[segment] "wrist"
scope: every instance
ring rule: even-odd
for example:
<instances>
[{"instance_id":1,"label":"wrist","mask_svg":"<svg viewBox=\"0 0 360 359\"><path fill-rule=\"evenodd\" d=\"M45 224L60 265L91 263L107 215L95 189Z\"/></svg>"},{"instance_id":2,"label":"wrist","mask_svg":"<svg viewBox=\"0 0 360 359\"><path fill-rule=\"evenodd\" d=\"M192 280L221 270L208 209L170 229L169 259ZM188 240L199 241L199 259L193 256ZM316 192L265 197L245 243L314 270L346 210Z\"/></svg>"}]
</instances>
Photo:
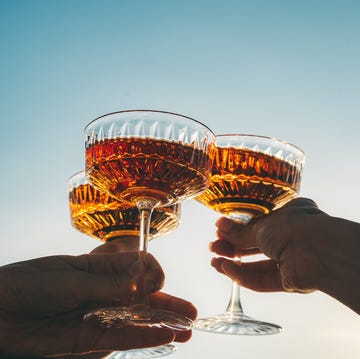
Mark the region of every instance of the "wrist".
<instances>
[{"instance_id":1,"label":"wrist","mask_svg":"<svg viewBox=\"0 0 360 359\"><path fill-rule=\"evenodd\" d=\"M358 259L360 252L360 224L355 222L335 217L327 216L320 225L323 230L323 235L316 241L320 272L318 276L317 288L358 312L360 311L360 290L358 286L360 278L360 262Z\"/></svg>"}]
</instances>

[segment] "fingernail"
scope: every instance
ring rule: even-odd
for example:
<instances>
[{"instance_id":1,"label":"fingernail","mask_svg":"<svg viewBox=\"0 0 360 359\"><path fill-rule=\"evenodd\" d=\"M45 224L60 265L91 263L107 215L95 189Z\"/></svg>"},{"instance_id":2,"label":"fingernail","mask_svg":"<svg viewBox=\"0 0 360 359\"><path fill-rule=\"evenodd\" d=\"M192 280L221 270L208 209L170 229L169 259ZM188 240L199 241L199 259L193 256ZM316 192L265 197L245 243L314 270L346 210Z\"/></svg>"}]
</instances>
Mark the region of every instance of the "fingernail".
<instances>
[{"instance_id":1,"label":"fingernail","mask_svg":"<svg viewBox=\"0 0 360 359\"><path fill-rule=\"evenodd\" d=\"M209 250L212 251L213 243L215 242L210 242L209 245Z\"/></svg>"},{"instance_id":2,"label":"fingernail","mask_svg":"<svg viewBox=\"0 0 360 359\"><path fill-rule=\"evenodd\" d=\"M215 267L217 265L215 264L219 262L219 258L215 257L211 259L211 265Z\"/></svg>"}]
</instances>

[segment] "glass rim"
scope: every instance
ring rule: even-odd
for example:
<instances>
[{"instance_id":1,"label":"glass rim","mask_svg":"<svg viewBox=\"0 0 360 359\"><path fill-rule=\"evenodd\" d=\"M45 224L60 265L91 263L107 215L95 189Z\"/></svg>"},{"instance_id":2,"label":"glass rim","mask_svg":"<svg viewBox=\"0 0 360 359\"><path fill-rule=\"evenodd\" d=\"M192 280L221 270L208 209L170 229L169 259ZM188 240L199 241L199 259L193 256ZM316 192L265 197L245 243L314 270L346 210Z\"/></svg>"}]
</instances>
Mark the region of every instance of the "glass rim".
<instances>
[{"instance_id":1,"label":"glass rim","mask_svg":"<svg viewBox=\"0 0 360 359\"><path fill-rule=\"evenodd\" d=\"M233 133L230 133L226 134L215 134L215 138L222 137L244 137L255 138L259 138L267 140L275 141L284 145L290 146L291 147L297 150L302 153L303 156L305 156L305 152L299 147L298 146L284 140L277 138L264 135L251 134Z\"/></svg>"},{"instance_id":2,"label":"glass rim","mask_svg":"<svg viewBox=\"0 0 360 359\"><path fill-rule=\"evenodd\" d=\"M75 188L75 186L72 186L72 182L73 182L79 179L82 180L84 180L84 182L87 182L86 173L86 171L84 170L80 170L74 173L69 177L68 178L66 184L67 182L67 188Z\"/></svg>"},{"instance_id":3,"label":"glass rim","mask_svg":"<svg viewBox=\"0 0 360 359\"><path fill-rule=\"evenodd\" d=\"M210 133L214 135L214 137L216 136L214 132L205 124L202 122L191 117L174 112L161 110L145 109L132 109L128 110L123 110L111 112L105 114L98 117L97 117L91 121L85 126L84 131L86 133L88 127L92 125L96 121L108 116L113 115L125 113L138 112L147 113L158 113L172 115L188 119L196 123L205 127Z\"/></svg>"},{"instance_id":4,"label":"glass rim","mask_svg":"<svg viewBox=\"0 0 360 359\"><path fill-rule=\"evenodd\" d=\"M80 170L74 173L70 176L68 177L68 181L69 181L73 178L80 176L82 173L86 174L86 170L84 169L85 170Z\"/></svg>"}]
</instances>

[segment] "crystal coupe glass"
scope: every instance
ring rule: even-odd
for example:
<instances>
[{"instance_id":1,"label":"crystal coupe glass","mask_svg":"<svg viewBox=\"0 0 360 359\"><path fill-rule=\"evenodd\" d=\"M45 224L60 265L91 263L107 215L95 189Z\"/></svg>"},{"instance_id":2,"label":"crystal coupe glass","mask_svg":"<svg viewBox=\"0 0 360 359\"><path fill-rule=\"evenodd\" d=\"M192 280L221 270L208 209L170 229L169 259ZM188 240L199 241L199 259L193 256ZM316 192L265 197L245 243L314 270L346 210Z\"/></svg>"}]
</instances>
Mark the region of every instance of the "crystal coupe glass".
<instances>
[{"instance_id":1,"label":"crystal coupe glass","mask_svg":"<svg viewBox=\"0 0 360 359\"><path fill-rule=\"evenodd\" d=\"M169 112L149 110L127 110L108 114L100 117L89 123L85 129L86 170L88 179L94 186L116 198L130 203L138 208L140 215L139 259L144 261L147 250L152 212L159 206L168 206L199 195L208 188L215 138L213 132L205 125L191 118ZM137 301L127 308L119 308L116 316L112 308L112 322L114 326L123 324L124 321L130 321L134 325L153 325L186 331L192 327L192 320L177 313L150 308L146 295L138 292Z\"/></svg>"},{"instance_id":2,"label":"crystal coupe glass","mask_svg":"<svg viewBox=\"0 0 360 359\"><path fill-rule=\"evenodd\" d=\"M72 176L68 182L68 191L70 215L72 226L81 232L92 237L107 243L106 251L136 251L138 247L139 237L139 212L137 208L126 202L122 202L100 191L89 183L86 178L85 172L81 171ZM180 204L175 204L168 207L160 207L155 209L151 219L149 240L161 236L170 232L178 226L180 221ZM172 344L168 344L157 347L137 349L133 350L114 352L107 356L107 359L116 359L155 358L164 356L172 353L176 350L176 346ZM106 316L110 314L106 312L102 323L106 325ZM111 316L108 319L111 325Z\"/></svg>"},{"instance_id":3,"label":"crystal coupe glass","mask_svg":"<svg viewBox=\"0 0 360 359\"><path fill-rule=\"evenodd\" d=\"M254 217L267 214L271 211L275 210L297 196L300 188L301 175L304 162L304 153L297 147L282 141L264 136L233 134L216 135L216 147L209 188L202 194L196 198L199 202L233 220L245 224ZM239 286L233 282L230 300L225 313L207 318L198 319L194 324L194 328L206 331L229 334L256 335L278 333L282 328L278 325L257 320L245 315L242 308L240 300Z\"/></svg>"}]
</instances>

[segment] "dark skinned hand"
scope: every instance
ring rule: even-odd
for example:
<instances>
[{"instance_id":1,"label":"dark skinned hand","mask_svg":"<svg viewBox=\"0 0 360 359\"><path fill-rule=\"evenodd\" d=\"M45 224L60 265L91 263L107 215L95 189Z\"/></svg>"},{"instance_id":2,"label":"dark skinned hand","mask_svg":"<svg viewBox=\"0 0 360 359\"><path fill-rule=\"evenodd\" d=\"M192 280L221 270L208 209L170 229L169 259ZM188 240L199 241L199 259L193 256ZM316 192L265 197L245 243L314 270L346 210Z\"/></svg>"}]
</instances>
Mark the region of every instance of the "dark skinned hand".
<instances>
[{"instance_id":1,"label":"dark skinned hand","mask_svg":"<svg viewBox=\"0 0 360 359\"><path fill-rule=\"evenodd\" d=\"M224 217L220 218L216 224L218 228L216 241L210 244L210 250L223 257L213 258L212 264L219 272L228 276L242 286L258 291L268 292L273 291L282 291L306 293L316 290L320 290L330 295L360 314L360 290L358 284L360 280L360 264L358 257L360 250L360 224L340 218L333 217L321 211L312 199L298 198L272 213L258 218L245 225L234 222ZM269 258L252 262L242 262L240 257L263 253Z\"/></svg>"},{"instance_id":2,"label":"dark skinned hand","mask_svg":"<svg viewBox=\"0 0 360 359\"><path fill-rule=\"evenodd\" d=\"M0 268L0 357L15 356L38 357L124 350L162 345L176 340L185 341L190 338L191 332L177 337L175 332L169 329L161 328L136 327L129 325L119 328L103 328L91 321L84 321L83 316L91 309L116 303L126 305L130 303L134 281L139 275L138 255L134 253L96 253L79 256L50 256L7 265ZM145 292L152 293L150 297L151 305L158 308L176 311L194 319L197 311L190 302L157 291L162 287L164 279L163 271L152 255L146 256Z\"/></svg>"}]
</instances>

